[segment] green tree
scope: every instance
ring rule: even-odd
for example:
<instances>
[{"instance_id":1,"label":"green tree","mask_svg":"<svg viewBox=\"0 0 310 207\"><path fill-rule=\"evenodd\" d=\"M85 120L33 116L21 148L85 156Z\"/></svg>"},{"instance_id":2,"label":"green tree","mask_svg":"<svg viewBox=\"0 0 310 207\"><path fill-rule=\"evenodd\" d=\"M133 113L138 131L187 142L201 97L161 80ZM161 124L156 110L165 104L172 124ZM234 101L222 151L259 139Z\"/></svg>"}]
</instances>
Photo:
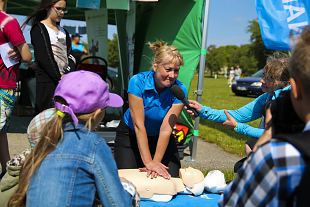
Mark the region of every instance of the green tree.
<instances>
[{"instance_id":1,"label":"green tree","mask_svg":"<svg viewBox=\"0 0 310 207\"><path fill-rule=\"evenodd\" d=\"M251 52L251 45L247 44L248 45L236 46L232 45L217 47L211 44L208 48L208 53L206 57L206 66L211 75L212 76L214 72L218 72L221 69L225 67L230 68L231 66L235 67L238 65L243 69L243 73L246 74L251 74L256 71L257 71L257 61L256 59Z\"/></svg>"},{"instance_id":2,"label":"green tree","mask_svg":"<svg viewBox=\"0 0 310 207\"><path fill-rule=\"evenodd\" d=\"M222 55L218 48L215 47L217 46L211 45L207 48L208 52L206 56L206 67L207 67L211 74L212 77L213 73L220 71L220 70L223 66L225 58Z\"/></svg>"},{"instance_id":3,"label":"green tree","mask_svg":"<svg viewBox=\"0 0 310 207\"><path fill-rule=\"evenodd\" d=\"M118 38L117 34L114 34L112 39L110 40L109 38L108 43L108 62L109 66L118 68L120 64L119 57L118 39Z\"/></svg>"},{"instance_id":4,"label":"green tree","mask_svg":"<svg viewBox=\"0 0 310 207\"><path fill-rule=\"evenodd\" d=\"M249 24L247 30L250 34L251 33L250 39L251 43L251 47L250 52L253 54L257 61L257 67L259 68L263 68L266 62L266 58L273 53L273 51L266 49L263 42L259 26L258 22L255 18L254 20L249 21Z\"/></svg>"},{"instance_id":5,"label":"green tree","mask_svg":"<svg viewBox=\"0 0 310 207\"><path fill-rule=\"evenodd\" d=\"M257 65L257 61L255 57L252 53L251 50L251 45L249 44L245 44L247 45L241 45L232 55L233 63L234 65L238 65L242 68L243 72L244 75L248 75L253 73L257 71L258 69Z\"/></svg>"},{"instance_id":6,"label":"green tree","mask_svg":"<svg viewBox=\"0 0 310 207\"><path fill-rule=\"evenodd\" d=\"M208 53L206 56L206 66L211 75L215 72L218 72L221 68L226 67L230 68L231 66L236 67L238 64L242 69L244 75L248 75L252 74L265 66L267 57L273 54L276 51L266 49L263 42L258 22L256 19L250 21L246 31L250 33L250 44L241 45L241 46L230 45L217 47L214 45L210 45L208 48Z\"/></svg>"}]
</instances>

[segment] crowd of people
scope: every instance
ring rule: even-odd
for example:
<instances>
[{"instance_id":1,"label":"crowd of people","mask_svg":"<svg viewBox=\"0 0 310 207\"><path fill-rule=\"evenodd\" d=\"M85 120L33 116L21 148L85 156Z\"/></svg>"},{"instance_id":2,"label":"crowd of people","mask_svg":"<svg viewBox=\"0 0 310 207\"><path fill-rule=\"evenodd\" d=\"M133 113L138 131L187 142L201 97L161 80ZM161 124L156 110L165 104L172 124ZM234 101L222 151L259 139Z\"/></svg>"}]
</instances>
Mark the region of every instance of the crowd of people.
<instances>
[{"instance_id":1,"label":"crowd of people","mask_svg":"<svg viewBox=\"0 0 310 207\"><path fill-rule=\"evenodd\" d=\"M31 148L10 160L6 132L15 99L17 64L6 66L4 57L0 57L0 138L1 184L8 180L5 190L0 190L0 206L92 206L97 203L107 206L139 206L139 197L133 184L124 179L120 180L117 170L138 168L152 179L159 176L168 179L178 176L181 165L172 131L183 109L193 116L193 109L197 111L201 118L218 122L252 138L245 145L247 157L242 160L236 171L237 175L224 191L219 206L306 206L309 202L305 187L309 182L309 169L310 93L310 26L305 27L295 46L291 56L271 57L267 60L262 81L262 88L265 93L243 107L233 110L221 110L202 105L195 101L189 100L190 109L184 106L183 102L175 97L170 88L176 84L187 97L187 90L183 83L177 80L180 68L184 63L183 57L176 47L163 41L156 41L148 44L154 55L151 63L152 70L135 74L129 81L128 92L129 108L125 111L116 133L114 156L102 137L93 132L103 118L107 107L121 107L124 101L119 95L111 93L105 81L97 74L86 71L75 71L75 59L71 54L72 48L86 54L87 50L80 45L78 35L74 35L72 44L68 32L58 25L66 12L67 0L42 0L39 8L26 20L25 24L32 23L31 37L36 65L36 116L29 125L27 133ZM2 7L0 14L0 44L9 44L8 57L17 62L22 61L29 62L33 59L17 20L4 12ZM230 71L232 80L241 77L241 70L238 66ZM258 128L245 124L260 117L262 122ZM14 168L15 174L10 173Z\"/></svg>"}]
</instances>

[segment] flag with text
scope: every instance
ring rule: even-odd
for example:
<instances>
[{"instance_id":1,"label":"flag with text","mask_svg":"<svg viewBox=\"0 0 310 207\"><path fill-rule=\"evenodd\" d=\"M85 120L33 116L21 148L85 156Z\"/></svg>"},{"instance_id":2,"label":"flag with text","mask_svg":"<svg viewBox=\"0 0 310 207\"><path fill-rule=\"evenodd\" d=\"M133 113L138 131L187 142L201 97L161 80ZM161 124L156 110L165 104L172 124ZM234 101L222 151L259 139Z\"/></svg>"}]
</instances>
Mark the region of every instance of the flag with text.
<instances>
[{"instance_id":1,"label":"flag with text","mask_svg":"<svg viewBox=\"0 0 310 207\"><path fill-rule=\"evenodd\" d=\"M310 20L310 8L308 0L256 0L256 7L262 38L264 42L265 47L269 49L278 50L289 50L292 46L292 42L291 40L296 38L301 32L304 27L309 24Z\"/></svg>"}]
</instances>

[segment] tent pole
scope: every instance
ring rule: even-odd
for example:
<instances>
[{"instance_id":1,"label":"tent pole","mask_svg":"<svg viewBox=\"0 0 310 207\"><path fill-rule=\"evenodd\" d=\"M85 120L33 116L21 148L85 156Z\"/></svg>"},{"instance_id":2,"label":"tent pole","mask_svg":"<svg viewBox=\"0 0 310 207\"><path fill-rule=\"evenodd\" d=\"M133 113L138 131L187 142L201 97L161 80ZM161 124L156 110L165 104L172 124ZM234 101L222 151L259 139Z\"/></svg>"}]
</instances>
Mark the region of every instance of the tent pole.
<instances>
[{"instance_id":1,"label":"tent pole","mask_svg":"<svg viewBox=\"0 0 310 207\"><path fill-rule=\"evenodd\" d=\"M198 77L198 81L196 95L197 93L196 100L201 103L201 99L203 87L204 73L205 69L206 55L204 51L206 51L207 43L208 23L209 8L209 4L211 0L205 0L204 9L204 19L202 24L203 24L202 40L201 49L202 51L200 56L200 60ZM200 136L196 134L193 136L192 143L191 156L191 160L194 161L196 160L197 152L197 146L198 136ZM199 120L200 122L199 116L195 118L194 130L198 130L199 128Z\"/></svg>"}]
</instances>

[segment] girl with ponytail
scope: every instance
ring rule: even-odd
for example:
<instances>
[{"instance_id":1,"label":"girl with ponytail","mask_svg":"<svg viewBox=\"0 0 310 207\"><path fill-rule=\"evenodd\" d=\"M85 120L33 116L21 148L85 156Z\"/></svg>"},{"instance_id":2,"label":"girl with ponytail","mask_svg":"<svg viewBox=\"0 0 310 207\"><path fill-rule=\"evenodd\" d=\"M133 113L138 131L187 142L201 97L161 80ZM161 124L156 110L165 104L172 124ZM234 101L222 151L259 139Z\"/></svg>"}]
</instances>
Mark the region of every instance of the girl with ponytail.
<instances>
[{"instance_id":1,"label":"girl with ponytail","mask_svg":"<svg viewBox=\"0 0 310 207\"><path fill-rule=\"evenodd\" d=\"M95 73L84 71L76 71L63 76L58 85L55 91L54 97L55 105L53 116L45 125L39 137L39 141L26 160L23 166L20 177L19 186L16 192L10 200L8 205L13 207L28 206L60 207L67 206L93 206L95 199L95 195L98 194L101 204L105 206L131 206L132 202L132 197L124 190L119 179L115 162L113 160L112 154L104 139L91 131L97 126L104 116L104 111L106 107L121 107L123 103L122 98L115 94L109 93L107 84Z\"/></svg>"}]
</instances>

